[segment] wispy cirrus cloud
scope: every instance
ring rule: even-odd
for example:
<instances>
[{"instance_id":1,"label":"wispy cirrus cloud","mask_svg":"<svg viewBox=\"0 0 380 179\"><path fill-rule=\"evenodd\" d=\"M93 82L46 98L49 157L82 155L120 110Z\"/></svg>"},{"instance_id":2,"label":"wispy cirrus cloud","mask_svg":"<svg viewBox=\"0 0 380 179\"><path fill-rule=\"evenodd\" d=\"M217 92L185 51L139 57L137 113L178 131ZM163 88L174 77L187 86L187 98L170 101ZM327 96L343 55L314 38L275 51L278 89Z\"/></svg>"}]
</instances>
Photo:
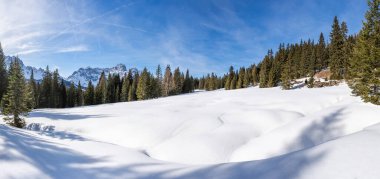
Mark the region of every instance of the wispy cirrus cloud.
<instances>
[{"instance_id":1,"label":"wispy cirrus cloud","mask_svg":"<svg viewBox=\"0 0 380 179\"><path fill-rule=\"evenodd\" d=\"M118 63L124 63L128 66L141 68L145 66L154 68L158 63L162 65L170 64L174 67L188 68L199 76L212 71L222 75L231 64L236 67L256 63L262 59L268 49L276 49L279 43L297 42L302 38L317 36L321 30L328 33L333 16L338 15L348 22L349 27L355 31L360 28L360 20L354 16L364 12L365 3L357 3L357 0L331 0L311 1L294 0L285 2L280 0L266 1L201 0L187 1L169 1L129 0L115 1L67 0L63 1L55 0L0 0L0 40L7 55L20 55L28 65L43 66L59 66L61 71L66 76L79 67L91 65L96 66L111 66Z\"/></svg>"},{"instance_id":2,"label":"wispy cirrus cloud","mask_svg":"<svg viewBox=\"0 0 380 179\"><path fill-rule=\"evenodd\" d=\"M54 52L61 53L77 52L85 52L91 50L85 45L78 45L76 46L72 46L59 49L58 49Z\"/></svg>"},{"instance_id":3,"label":"wispy cirrus cloud","mask_svg":"<svg viewBox=\"0 0 380 179\"><path fill-rule=\"evenodd\" d=\"M29 50L19 51L18 51L16 55L26 55L30 54L45 51L42 49L27 49Z\"/></svg>"},{"instance_id":4,"label":"wispy cirrus cloud","mask_svg":"<svg viewBox=\"0 0 380 179\"><path fill-rule=\"evenodd\" d=\"M25 55L38 52L51 52L52 47L62 45L58 42L50 43L46 41L50 36L58 33L63 27L67 26L69 21L66 10L61 7L68 6L61 1L37 0L21 1L23 0L14 0L10 1L4 0L0 0L0 17L2 17L0 21L0 27L3 27L0 31L0 39L3 45L5 51L9 54L14 54ZM74 11L69 14L78 18L84 18L79 13ZM73 4L73 8L79 4L77 3ZM72 35L77 32L71 31Z\"/></svg>"}]
</instances>

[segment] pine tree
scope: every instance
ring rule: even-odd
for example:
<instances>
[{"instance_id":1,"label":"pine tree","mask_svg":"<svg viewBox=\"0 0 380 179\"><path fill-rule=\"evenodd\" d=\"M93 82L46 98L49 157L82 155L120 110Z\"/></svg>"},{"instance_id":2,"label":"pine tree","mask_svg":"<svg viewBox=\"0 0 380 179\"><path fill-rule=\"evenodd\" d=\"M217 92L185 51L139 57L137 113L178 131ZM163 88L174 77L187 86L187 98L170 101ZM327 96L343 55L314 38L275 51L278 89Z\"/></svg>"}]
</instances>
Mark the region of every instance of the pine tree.
<instances>
[{"instance_id":1,"label":"pine tree","mask_svg":"<svg viewBox=\"0 0 380 179\"><path fill-rule=\"evenodd\" d=\"M238 81L237 76L238 75L234 75L231 82L230 87L229 89L234 90L232 89L236 89L237 85L237 79Z\"/></svg>"},{"instance_id":2,"label":"pine tree","mask_svg":"<svg viewBox=\"0 0 380 179\"><path fill-rule=\"evenodd\" d=\"M148 89L149 93L148 91L149 97L147 98L152 99L150 98L155 98L159 97L161 93L157 89L159 88L160 84L157 79L156 76L155 76L149 72L149 76Z\"/></svg>"},{"instance_id":3,"label":"pine tree","mask_svg":"<svg viewBox=\"0 0 380 179\"><path fill-rule=\"evenodd\" d=\"M291 89L291 72L290 61L288 61L283 67L281 78L282 83L281 83L282 85L282 89L288 90Z\"/></svg>"},{"instance_id":4,"label":"pine tree","mask_svg":"<svg viewBox=\"0 0 380 179\"><path fill-rule=\"evenodd\" d=\"M138 82L139 76L137 72L136 72L133 77L133 81L128 93L128 101L135 101L137 99L136 92Z\"/></svg>"},{"instance_id":5,"label":"pine tree","mask_svg":"<svg viewBox=\"0 0 380 179\"><path fill-rule=\"evenodd\" d=\"M125 75L123 79L122 88L120 98L121 96L121 101L124 102L128 101L128 94L130 86L130 78L132 78L131 70L129 70L128 75Z\"/></svg>"},{"instance_id":6,"label":"pine tree","mask_svg":"<svg viewBox=\"0 0 380 179\"><path fill-rule=\"evenodd\" d=\"M262 88L268 87L269 75L270 70L271 66L272 50L268 51L268 56L267 54L262 62L261 61L260 68L259 87Z\"/></svg>"},{"instance_id":7,"label":"pine tree","mask_svg":"<svg viewBox=\"0 0 380 179\"><path fill-rule=\"evenodd\" d=\"M308 82L307 85L308 88L313 88L314 86L315 79L314 78L314 74L312 74L307 82Z\"/></svg>"},{"instance_id":8,"label":"pine tree","mask_svg":"<svg viewBox=\"0 0 380 179\"><path fill-rule=\"evenodd\" d=\"M60 83L59 90L60 93L59 98L59 107L62 108L63 108L67 107L67 91L65 83L63 79L62 79Z\"/></svg>"},{"instance_id":9,"label":"pine tree","mask_svg":"<svg viewBox=\"0 0 380 179\"><path fill-rule=\"evenodd\" d=\"M158 65L156 71L156 75L154 87L154 96L156 97L160 97L162 94L162 84L163 80L161 67L162 66Z\"/></svg>"},{"instance_id":10,"label":"pine tree","mask_svg":"<svg viewBox=\"0 0 380 179\"><path fill-rule=\"evenodd\" d=\"M248 69L246 70L245 71L243 82L243 88L245 88L249 87L250 83L250 77L251 73L249 72L252 70Z\"/></svg>"},{"instance_id":11,"label":"pine tree","mask_svg":"<svg viewBox=\"0 0 380 179\"><path fill-rule=\"evenodd\" d=\"M70 107L75 107L76 103L76 93L75 86L73 82L72 83L71 81L70 86L67 93L67 106Z\"/></svg>"},{"instance_id":12,"label":"pine tree","mask_svg":"<svg viewBox=\"0 0 380 179\"><path fill-rule=\"evenodd\" d=\"M292 55L292 58L290 59L292 63L291 64L291 75L292 79L298 78L301 77L299 67L300 69L300 64L302 53L302 49L304 49L300 46L303 44L302 40L300 44L295 44L293 48L294 48L294 51Z\"/></svg>"},{"instance_id":13,"label":"pine tree","mask_svg":"<svg viewBox=\"0 0 380 179\"><path fill-rule=\"evenodd\" d=\"M95 92L94 85L92 85L92 81L90 81L92 80L88 81L87 88L85 92L84 93L84 105L94 105L95 103Z\"/></svg>"},{"instance_id":14,"label":"pine tree","mask_svg":"<svg viewBox=\"0 0 380 179\"><path fill-rule=\"evenodd\" d=\"M120 102L120 98L121 88L122 83L120 77L120 75L118 74L116 74L113 79L113 83L115 84L114 87L115 93L114 97L115 96L114 102Z\"/></svg>"},{"instance_id":15,"label":"pine tree","mask_svg":"<svg viewBox=\"0 0 380 179\"><path fill-rule=\"evenodd\" d=\"M369 8L365 15L366 21L363 22L363 26L359 34L358 39L354 47L353 51L353 55L350 61L350 77L349 83L353 90L353 94L361 96L366 102L369 102L380 105L380 90L379 92L380 84L380 60L380 33L379 29L380 25L380 0L372 0L368 2Z\"/></svg>"},{"instance_id":16,"label":"pine tree","mask_svg":"<svg viewBox=\"0 0 380 179\"><path fill-rule=\"evenodd\" d=\"M185 83L185 76L183 72L181 72L180 75L180 83L181 85L179 89L177 90L179 90L179 94L183 93L183 91Z\"/></svg>"},{"instance_id":17,"label":"pine tree","mask_svg":"<svg viewBox=\"0 0 380 179\"><path fill-rule=\"evenodd\" d=\"M57 68L53 73L52 83L51 90L51 97L50 101L51 99L50 105L51 103L51 107L55 108L59 107L59 74Z\"/></svg>"},{"instance_id":18,"label":"pine tree","mask_svg":"<svg viewBox=\"0 0 380 179\"><path fill-rule=\"evenodd\" d=\"M207 84L208 82L207 89L205 90L212 91L210 90L215 90L217 87L217 76L213 73L212 72L210 77L209 75L208 77Z\"/></svg>"},{"instance_id":19,"label":"pine tree","mask_svg":"<svg viewBox=\"0 0 380 179\"><path fill-rule=\"evenodd\" d=\"M168 96L170 94L170 90L172 89L173 80L171 70L169 65L167 65L165 72L162 86L164 87L162 87L163 93L162 91L162 96Z\"/></svg>"},{"instance_id":20,"label":"pine tree","mask_svg":"<svg viewBox=\"0 0 380 179\"><path fill-rule=\"evenodd\" d=\"M316 60L317 62L316 51L314 50L313 49L312 54L309 61L309 70L308 68L309 72L309 75L314 75L316 70Z\"/></svg>"},{"instance_id":21,"label":"pine tree","mask_svg":"<svg viewBox=\"0 0 380 179\"><path fill-rule=\"evenodd\" d=\"M280 59L275 58L277 59L273 60L272 65L271 65L268 77L267 87L273 87L277 86L280 81L281 65Z\"/></svg>"},{"instance_id":22,"label":"pine tree","mask_svg":"<svg viewBox=\"0 0 380 179\"><path fill-rule=\"evenodd\" d=\"M304 77L308 71L307 70L307 61L309 58L308 48L308 44L307 42L303 42L302 44L301 42L301 50L300 55L301 53L300 60L298 71L298 76L300 77Z\"/></svg>"},{"instance_id":23,"label":"pine tree","mask_svg":"<svg viewBox=\"0 0 380 179\"><path fill-rule=\"evenodd\" d=\"M233 79L235 74L234 75L234 70L233 66L230 66L229 71L225 84L225 88L226 90L230 90L231 88L231 83Z\"/></svg>"},{"instance_id":24,"label":"pine tree","mask_svg":"<svg viewBox=\"0 0 380 179\"><path fill-rule=\"evenodd\" d=\"M236 89L239 89L243 87L244 78L245 72L245 68L243 67L241 68L240 69L238 75L237 83L236 85Z\"/></svg>"},{"instance_id":25,"label":"pine tree","mask_svg":"<svg viewBox=\"0 0 380 179\"><path fill-rule=\"evenodd\" d=\"M104 104L106 101L107 90L107 86L105 77L105 73L103 72L102 72L99 79L98 83L95 89L95 104Z\"/></svg>"},{"instance_id":26,"label":"pine tree","mask_svg":"<svg viewBox=\"0 0 380 179\"><path fill-rule=\"evenodd\" d=\"M28 84L31 91L30 92L31 94L30 99L31 97L31 102L28 106L28 108L32 109L37 108L38 108L38 95L37 86L36 82L34 78L34 74L33 69L31 72L30 79Z\"/></svg>"},{"instance_id":27,"label":"pine tree","mask_svg":"<svg viewBox=\"0 0 380 179\"><path fill-rule=\"evenodd\" d=\"M336 16L335 15L334 21L332 27L332 31L330 34L330 42L331 40L330 49L330 70L332 74L331 78L334 79L342 79L343 75L343 66L344 58L343 60L344 55L343 51L344 39L341 28L339 24L339 22Z\"/></svg>"},{"instance_id":28,"label":"pine tree","mask_svg":"<svg viewBox=\"0 0 380 179\"><path fill-rule=\"evenodd\" d=\"M76 102L77 106L83 106L84 104L84 98L83 91L80 81L78 83L78 87L76 91Z\"/></svg>"},{"instance_id":29,"label":"pine tree","mask_svg":"<svg viewBox=\"0 0 380 179\"><path fill-rule=\"evenodd\" d=\"M37 85L36 96L38 98L34 99L36 100L36 108L40 108L40 103L39 105L40 100L41 88L41 86L39 82L37 82L37 83L36 87Z\"/></svg>"},{"instance_id":30,"label":"pine tree","mask_svg":"<svg viewBox=\"0 0 380 179\"><path fill-rule=\"evenodd\" d=\"M195 86L195 81L193 77L194 76L190 76L190 86L191 84L190 88L190 92L194 92Z\"/></svg>"},{"instance_id":31,"label":"pine tree","mask_svg":"<svg viewBox=\"0 0 380 179\"><path fill-rule=\"evenodd\" d=\"M110 74L109 73L107 80L106 94L106 98L105 103L114 103L115 101L115 89L114 76L113 76Z\"/></svg>"},{"instance_id":32,"label":"pine tree","mask_svg":"<svg viewBox=\"0 0 380 179\"><path fill-rule=\"evenodd\" d=\"M25 80L25 78L20 64L20 60L16 56L16 60L12 61L10 66L8 84L7 92L4 95L1 107L2 107L2 113L7 116L3 119L9 124L16 127L21 128L25 126L25 122L22 116L26 116L32 110L27 105L31 103L30 92Z\"/></svg>"},{"instance_id":33,"label":"pine tree","mask_svg":"<svg viewBox=\"0 0 380 179\"><path fill-rule=\"evenodd\" d=\"M95 94L94 87L91 80L88 83L87 89L86 89L84 97L84 101L85 105L94 105L95 103Z\"/></svg>"},{"instance_id":34,"label":"pine tree","mask_svg":"<svg viewBox=\"0 0 380 179\"><path fill-rule=\"evenodd\" d=\"M2 98L5 93L6 93L7 85L8 80L6 67L5 62L5 56L0 42L0 103L2 100Z\"/></svg>"},{"instance_id":35,"label":"pine tree","mask_svg":"<svg viewBox=\"0 0 380 179\"><path fill-rule=\"evenodd\" d=\"M204 76L202 76L199 80L199 85L198 89L204 89L204 83L205 85Z\"/></svg>"},{"instance_id":36,"label":"pine tree","mask_svg":"<svg viewBox=\"0 0 380 179\"><path fill-rule=\"evenodd\" d=\"M116 88L116 92L115 96L116 102L120 102L120 97L121 91L120 93L120 88L118 85Z\"/></svg>"},{"instance_id":37,"label":"pine tree","mask_svg":"<svg viewBox=\"0 0 380 179\"><path fill-rule=\"evenodd\" d=\"M257 85L259 81L258 76L258 70L256 65L253 65L252 72L252 85L255 86Z\"/></svg>"},{"instance_id":38,"label":"pine tree","mask_svg":"<svg viewBox=\"0 0 380 179\"><path fill-rule=\"evenodd\" d=\"M190 93L191 91L191 81L189 71L187 68L185 78L183 86L183 88L182 92L185 93Z\"/></svg>"},{"instance_id":39,"label":"pine tree","mask_svg":"<svg viewBox=\"0 0 380 179\"><path fill-rule=\"evenodd\" d=\"M349 78L349 76L350 60L353 56L353 49L356 42L356 40L354 36L349 36L345 42L344 45L344 50L343 48L344 54L344 70L345 68L344 78L347 79Z\"/></svg>"},{"instance_id":40,"label":"pine tree","mask_svg":"<svg viewBox=\"0 0 380 179\"><path fill-rule=\"evenodd\" d=\"M309 87L307 88L313 88L314 86L315 79L314 78L315 73L316 69L315 71L316 54L315 50L313 50L312 55L310 60L309 71L309 77L310 75L308 82L307 86Z\"/></svg>"},{"instance_id":41,"label":"pine tree","mask_svg":"<svg viewBox=\"0 0 380 179\"><path fill-rule=\"evenodd\" d=\"M138 100L143 100L148 99L150 94L149 93L149 75L150 75L147 69L148 68L144 68L141 74L137 85L136 94Z\"/></svg>"},{"instance_id":42,"label":"pine tree","mask_svg":"<svg viewBox=\"0 0 380 179\"><path fill-rule=\"evenodd\" d=\"M348 31L348 28L346 22L343 21L341 24L340 28L341 30L341 34L343 38L344 41L346 41L348 37L347 35Z\"/></svg>"},{"instance_id":43,"label":"pine tree","mask_svg":"<svg viewBox=\"0 0 380 179\"><path fill-rule=\"evenodd\" d=\"M326 56L326 46L324 37L323 33L321 33L319 39L318 43L316 49L317 47L315 54L316 52L316 67L317 71L320 71L328 66L328 60Z\"/></svg>"},{"instance_id":44,"label":"pine tree","mask_svg":"<svg viewBox=\"0 0 380 179\"><path fill-rule=\"evenodd\" d=\"M177 67L174 71L172 83L172 88L170 93L171 95L175 95L180 94L182 90L182 87L183 83L182 85L181 74L179 68Z\"/></svg>"},{"instance_id":45,"label":"pine tree","mask_svg":"<svg viewBox=\"0 0 380 179\"><path fill-rule=\"evenodd\" d=\"M41 88L40 103L40 107L44 108L48 108L53 107L52 104L52 99L51 101L52 95L52 75L50 71L48 66L47 66L45 71L44 74L42 81Z\"/></svg>"}]
</instances>

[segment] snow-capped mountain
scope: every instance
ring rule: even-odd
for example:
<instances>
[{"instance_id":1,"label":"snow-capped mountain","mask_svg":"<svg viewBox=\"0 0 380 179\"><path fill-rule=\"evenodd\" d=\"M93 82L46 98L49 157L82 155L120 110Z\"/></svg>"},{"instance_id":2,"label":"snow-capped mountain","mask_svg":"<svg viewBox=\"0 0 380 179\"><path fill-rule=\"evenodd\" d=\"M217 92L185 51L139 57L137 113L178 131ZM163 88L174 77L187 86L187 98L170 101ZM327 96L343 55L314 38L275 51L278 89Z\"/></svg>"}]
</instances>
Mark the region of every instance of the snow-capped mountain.
<instances>
[{"instance_id":1,"label":"snow-capped mountain","mask_svg":"<svg viewBox=\"0 0 380 179\"><path fill-rule=\"evenodd\" d=\"M107 77L108 74L118 74L121 76L128 72L126 66L123 64L119 64L114 67L108 68L93 68L91 67L81 68L76 71L73 72L70 76L66 78L61 76L59 78L64 80L67 85L70 85L70 82L74 82L76 86L80 81L83 88L87 87L89 81L91 80L94 85L98 83L99 78L102 72L104 71ZM25 66L22 60L20 58L20 63L24 72L25 78L29 79L32 71L34 72L34 76L35 80L40 81L41 81L45 72L45 70L41 68L37 68L30 66ZM10 64L12 61L18 59L14 56L6 56L5 61L7 68L9 69Z\"/></svg>"},{"instance_id":2,"label":"snow-capped mountain","mask_svg":"<svg viewBox=\"0 0 380 179\"><path fill-rule=\"evenodd\" d=\"M91 67L81 68L76 71L72 72L74 73L68 77L67 80L70 81L75 82L73 83L78 84L79 80L81 82L82 86L87 87L89 81L91 80L94 85L98 83L99 78L102 72L104 71L106 75L111 74L118 74L121 76L123 76L126 72L127 74L127 69L125 65L123 64L119 64L114 67L108 68L93 68Z\"/></svg>"},{"instance_id":3,"label":"snow-capped mountain","mask_svg":"<svg viewBox=\"0 0 380 179\"><path fill-rule=\"evenodd\" d=\"M37 68L29 66L25 66L22 60L19 60L21 65L26 79L29 79L32 71L34 72L34 78L37 80L42 80L44 72L46 71L41 68ZM16 60L17 58L14 56L6 56L5 59L5 63L8 69L12 61Z\"/></svg>"}]
</instances>

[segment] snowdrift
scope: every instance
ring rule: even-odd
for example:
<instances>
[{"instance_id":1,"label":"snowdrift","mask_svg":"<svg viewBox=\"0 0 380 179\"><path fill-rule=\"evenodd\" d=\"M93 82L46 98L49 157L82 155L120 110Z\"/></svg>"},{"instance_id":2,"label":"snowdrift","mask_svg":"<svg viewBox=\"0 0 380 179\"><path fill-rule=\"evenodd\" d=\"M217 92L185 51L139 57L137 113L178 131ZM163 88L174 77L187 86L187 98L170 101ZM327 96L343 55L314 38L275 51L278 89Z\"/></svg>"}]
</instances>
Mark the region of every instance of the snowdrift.
<instances>
[{"instance_id":1,"label":"snowdrift","mask_svg":"<svg viewBox=\"0 0 380 179\"><path fill-rule=\"evenodd\" d=\"M346 84L334 87L311 89L304 88L286 91L276 88L261 89L251 88L228 91L221 90L209 92L203 92L144 101L112 104L66 109L50 109L34 110L27 119L29 130L22 130L0 125L0 178L176 178L380 178L378 167L380 163L380 112L379 107L361 102L359 98L351 96Z\"/></svg>"}]
</instances>

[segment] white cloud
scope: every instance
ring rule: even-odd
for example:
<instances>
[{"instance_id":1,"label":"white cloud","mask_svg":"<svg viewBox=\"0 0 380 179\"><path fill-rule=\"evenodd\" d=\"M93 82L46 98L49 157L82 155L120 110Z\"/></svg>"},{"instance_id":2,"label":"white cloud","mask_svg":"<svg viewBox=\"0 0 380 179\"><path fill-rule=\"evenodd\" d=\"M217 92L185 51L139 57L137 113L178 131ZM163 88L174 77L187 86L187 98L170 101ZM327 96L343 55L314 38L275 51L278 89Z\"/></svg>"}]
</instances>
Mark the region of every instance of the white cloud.
<instances>
[{"instance_id":1,"label":"white cloud","mask_svg":"<svg viewBox=\"0 0 380 179\"><path fill-rule=\"evenodd\" d=\"M0 0L0 28L0 39L6 54L12 55L21 54L25 55L37 52L50 52L54 53L60 46L69 46L66 44L79 43L75 37L64 40L48 41L53 37L64 35L74 36L78 33L84 33L88 28L84 26L76 26L75 28L71 28L73 24L82 19L88 19L89 14L91 8L83 1L77 1L33 0L23 1L25 0ZM83 51L87 49L83 47L75 47L77 48L66 49L66 51ZM62 29L70 29L63 32ZM81 12L77 10L81 8Z\"/></svg>"},{"instance_id":2,"label":"white cloud","mask_svg":"<svg viewBox=\"0 0 380 179\"><path fill-rule=\"evenodd\" d=\"M91 50L85 45L76 45L78 46L74 46L63 48L56 50L57 53L62 53L77 52L83 52Z\"/></svg>"},{"instance_id":3,"label":"white cloud","mask_svg":"<svg viewBox=\"0 0 380 179\"><path fill-rule=\"evenodd\" d=\"M203 74L206 72L217 72L221 71L220 65L213 62L208 56L198 52L195 52L188 48L185 41L188 41L186 34L186 30L177 26L169 26L166 31L162 33L158 40L154 45L158 47L157 49L149 49L150 52L156 52L160 63L164 65L171 65L172 70L177 67L184 71L184 70L189 69L192 74Z\"/></svg>"},{"instance_id":4,"label":"white cloud","mask_svg":"<svg viewBox=\"0 0 380 179\"><path fill-rule=\"evenodd\" d=\"M30 49L26 50L17 52L16 56L17 55L25 55L34 53L44 51L43 49Z\"/></svg>"}]
</instances>

